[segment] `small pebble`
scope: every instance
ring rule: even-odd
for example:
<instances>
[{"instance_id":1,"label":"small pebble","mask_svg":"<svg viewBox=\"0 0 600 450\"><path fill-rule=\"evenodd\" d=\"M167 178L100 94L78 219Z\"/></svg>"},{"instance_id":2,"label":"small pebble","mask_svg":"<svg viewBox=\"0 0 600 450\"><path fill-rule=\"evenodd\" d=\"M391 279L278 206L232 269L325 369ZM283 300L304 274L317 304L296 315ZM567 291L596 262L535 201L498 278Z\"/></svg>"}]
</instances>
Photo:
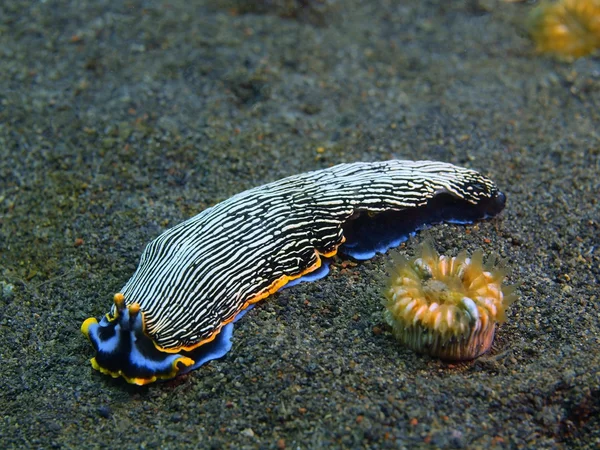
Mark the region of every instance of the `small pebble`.
<instances>
[{"instance_id":1,"label":"small pebble","mask_svg":"<svg viewBox=\"0 0 600 450\"><path fill-rule=\"evenodd\" d=\"M3 281L0 281L0 285L2 297L3 299L8 300L12 298L14 294L14 285L7 283Z\"/></svg>"},{"instance_id":2,"label":"small pebble","mask_svg":"<svg viewBox=\"0 0 600 450\"><path fill-rule=\"evenodd\" d=\"M111 409L107 406L100 406L97 411L100 416L104 418L109 418L111 414Z\"/></svg>"},{"instance_id":3,"label":"small pebble","mask_svg":"<svg viewBox=\"0 0 600 450\"><path fill-rule=\"evenodd\" d=\"M241 434L248 437L254 437L254 433L252 429L251 428L247 428L243 430L239 433Z\"/></svg>"}]
</instances>

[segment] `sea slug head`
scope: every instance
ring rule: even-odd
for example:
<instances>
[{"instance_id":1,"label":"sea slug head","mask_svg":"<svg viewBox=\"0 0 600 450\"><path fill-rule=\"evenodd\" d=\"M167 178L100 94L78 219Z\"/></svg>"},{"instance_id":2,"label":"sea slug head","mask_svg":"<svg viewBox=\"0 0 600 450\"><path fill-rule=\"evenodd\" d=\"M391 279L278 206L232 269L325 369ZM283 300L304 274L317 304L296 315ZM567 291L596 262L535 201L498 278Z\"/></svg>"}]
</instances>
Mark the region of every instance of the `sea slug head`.
<instances>
[{"instance_id":1,"label":"sea slug head","mask_svg":"<svg viewBox=\"0 0 600 450\"><path fill-rule=\"evenodd\" d=\"M159 379L166 379L171 378L183 372L196 362L192 359L182 354L165 352L157 348L151 338L145 334L143 314L138 303L127 305L123 294L117 293L114 297L114 309L99 322L94 318L90 318L84 321L81 328L82 333L87 336L96 352L96 356L90 360L93 368L115 378L122 377L129 383L140 385L151 383Z\"/></svg>"},{"instance_id":2,"label":"sea slug head","mask_svg":"<svg viewBox=\"0 0 600 450\"><path fill-rule=\"evenodd\" d=\"M398 256L391 270L392 274L384 294L385 320L392 327L394 335L404 344L413 350L446 360L468 360L473 359L488 351L492 344L496 323L505 321L505 310L516 300L515 287L503 285L505 271L493 256L484 264L482 251L477 249L469 259L465 251L454 257L439 255L429 243L425 243L416 257L409 259Z\"/></svg>"}]
</instances>

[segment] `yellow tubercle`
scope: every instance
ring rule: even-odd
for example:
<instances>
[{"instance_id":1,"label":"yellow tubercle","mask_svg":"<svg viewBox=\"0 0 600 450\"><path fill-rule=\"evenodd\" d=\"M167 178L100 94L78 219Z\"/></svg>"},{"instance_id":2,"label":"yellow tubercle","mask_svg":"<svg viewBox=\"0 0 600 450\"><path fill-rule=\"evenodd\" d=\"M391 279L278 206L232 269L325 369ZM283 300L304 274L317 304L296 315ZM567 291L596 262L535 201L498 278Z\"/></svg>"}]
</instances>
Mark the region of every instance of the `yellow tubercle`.
<instances>
[{"instance_id":1,"label":"yellow tubercle","mask_svg":"<svg viewBox=\"0 0 600 450\"><path fill-rule=\"evenodd\" d=\"M117 307L119 309L123 307L125 302L124 294L120 293L116 293L115 295L114 293L114 302Z\"/></svg>"},{"instance_id":2,"label":"yellow tubercle","mask_svg":"<svg viewBox=\"0 0 600 450\"><path fill-rule=\"evenodd\" d=\"M140 310L140 306L138 303L134 303L128 306L128 307L130 315L136 315Z\"/></svg>"}]
</instances>

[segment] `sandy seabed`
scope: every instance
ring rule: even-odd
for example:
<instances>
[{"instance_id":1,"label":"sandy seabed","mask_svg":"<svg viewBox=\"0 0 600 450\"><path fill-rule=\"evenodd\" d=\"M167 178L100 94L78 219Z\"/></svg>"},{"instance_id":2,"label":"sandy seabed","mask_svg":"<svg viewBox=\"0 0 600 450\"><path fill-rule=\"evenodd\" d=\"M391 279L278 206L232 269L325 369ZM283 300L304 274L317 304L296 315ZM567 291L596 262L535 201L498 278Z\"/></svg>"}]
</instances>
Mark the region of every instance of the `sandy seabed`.
<instances>
[{"instance_id":1,"label":"sandy seabed","mask_svg":"<svg viewBox=\"0 0 600 450\"><path fill-rule=\"evenodd\" d=\"M600 60L591 56L567 63L534 53L523 22L532 5L491 0L469 1L171 1L5 2L0 7L0 448L595 448L600 447L600 240L599 236ZM508 196L507 209L497 218L468 226L437 225L425 233L447 255L478 248L509 259L509 283L521 283L519 294L489 353L471 363L449 364L400 348L381 317L381 281L389 254L358 264L337 256L326 279L280 291L248 313L235 328L233 350L224 358L174 380L141 388L108 378L90 369L91 347L78 329L85 318L107 313L113 296L133 273L145 244L165 229L242 190L292 174L344 162L392 159L437 159L473 168L491 177ZM410 255L424 238L422 232L399 249Z\"/></svg>"}]
</instances>

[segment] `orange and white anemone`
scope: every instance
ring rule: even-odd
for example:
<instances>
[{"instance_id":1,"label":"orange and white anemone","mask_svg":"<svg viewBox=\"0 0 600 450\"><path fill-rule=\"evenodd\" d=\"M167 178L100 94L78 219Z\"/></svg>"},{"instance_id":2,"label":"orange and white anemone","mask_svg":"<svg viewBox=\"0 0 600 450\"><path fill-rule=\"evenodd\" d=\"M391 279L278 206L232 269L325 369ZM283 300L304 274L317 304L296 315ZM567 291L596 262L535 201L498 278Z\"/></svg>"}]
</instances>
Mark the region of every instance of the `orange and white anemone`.
<instances>
[{"instance_id":1,"label":"orange and white anemone","mask_svg":"<svg viewBox=\"0 0 600 450\"><path fill-rule=\"evenodd\" d=\"M590 54L600 48L600 0L560 0L553 2L543 2L531 11L529 19L529 31L536 44L536 48L538 52L552 53L560 57L569 59L576 58Z\"/></svg>"},{"instance_id":2,"label":"orange and white anemone","mask_svg":"<svg viewBox=\"0 0 600 450\"><path fill-rule=\"evenodd\" d=\"M496 323L503 323L506 310L516 299L515 286L503 286L505 271L493 256L483 263L483 251L477 249L469 259L464 251L454 258L438 254L430 244L426 243L421 247L420 254L410 260L398 255L391 270L392 274L385 292L385 319L392 328L395 336L404 344L413 350L446 360L467 360L476 358L487 351L492 345Z\"/></svg>"}]
</instances>

